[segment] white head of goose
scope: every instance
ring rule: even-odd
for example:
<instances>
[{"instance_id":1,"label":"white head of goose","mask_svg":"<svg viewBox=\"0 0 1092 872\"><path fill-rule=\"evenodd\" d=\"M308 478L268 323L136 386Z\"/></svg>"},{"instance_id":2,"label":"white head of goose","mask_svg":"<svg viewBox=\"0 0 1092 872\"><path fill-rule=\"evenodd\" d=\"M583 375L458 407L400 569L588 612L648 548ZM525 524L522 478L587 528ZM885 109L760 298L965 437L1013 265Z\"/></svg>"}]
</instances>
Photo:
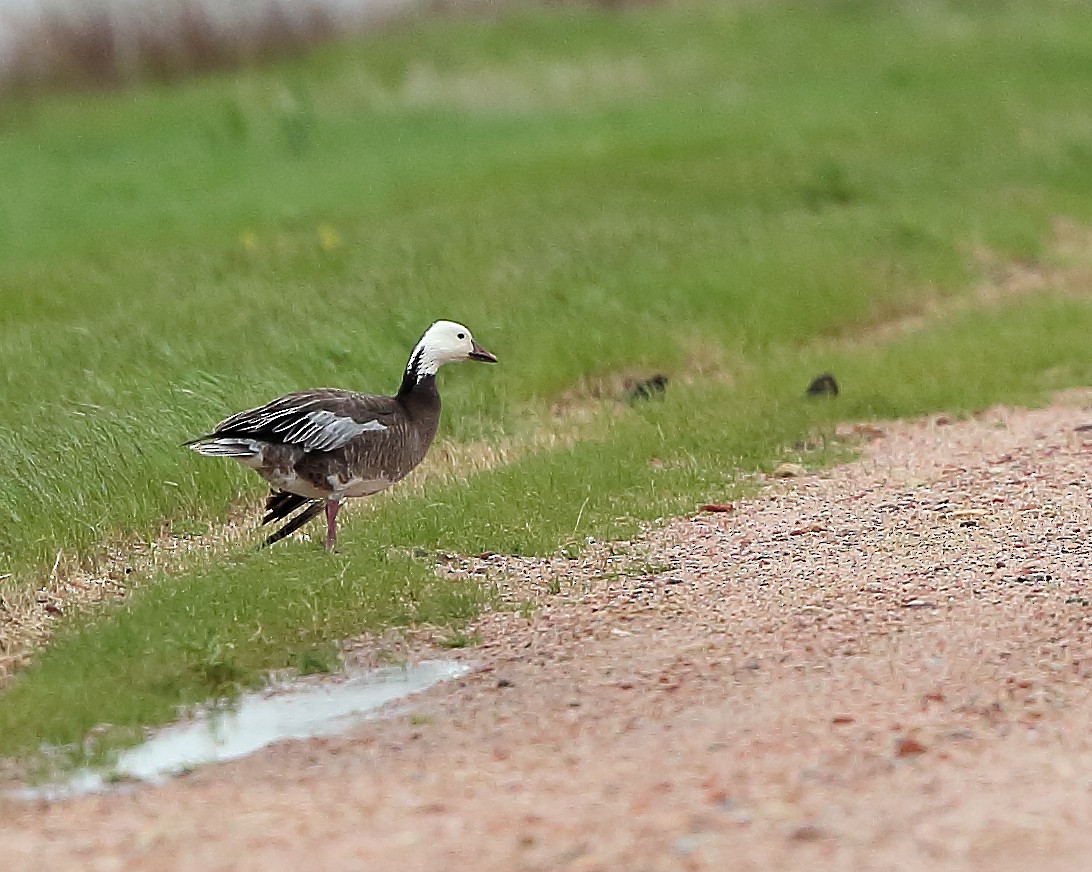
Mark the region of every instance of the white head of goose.
<instances>
[{"instance_id":1,"label":"white head of goose","mask_svg":"<svg viewBox=\"0 0 1092 872\"><path fill-rule=\"evenodd\" d=\"M496 357L476 343L467 327L441 319L427 329L411 353L397 395L377 396L336 389L322 388L288 394L259 407L236 414L220 422L212 432L185 444L201 455L232 458L256 470L274 488L267 500L263 524L286 518L302 505L306 507L266 539L266 546L294 532L325 509L327 522L326 548L333 548L336 542L336 517L343 499L379 493L404 477L422 461L437 431L441 406L435 376L441 365L467 360L496 363Z\"/></svg>"}]
</instances>

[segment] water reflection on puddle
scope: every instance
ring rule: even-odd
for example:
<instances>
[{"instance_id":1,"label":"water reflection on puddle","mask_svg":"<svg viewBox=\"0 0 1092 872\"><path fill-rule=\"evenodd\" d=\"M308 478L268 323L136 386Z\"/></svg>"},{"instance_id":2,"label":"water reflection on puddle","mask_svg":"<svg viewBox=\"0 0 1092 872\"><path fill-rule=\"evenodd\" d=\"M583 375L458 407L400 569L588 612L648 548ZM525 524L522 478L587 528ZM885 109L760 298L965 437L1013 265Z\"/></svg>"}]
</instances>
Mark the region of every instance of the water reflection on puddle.
<instances>
[{"instance_id":1,"label":"water reflection on puddle","mask_svg":"<svg viewBox=\"0 0 1092 872\"><path fill-rule=\"evenodd\" d=\"M27 799L59 799L103 790L119 779L157 783L199 765L243 757L277 741L341 734L383 705L466 673L469 668L455 661L427 661L408 668L384 668L342 681L322 684L301 684L282 691L244 694L230 709L210 711L189 722L160 729L146 742L121 753L110 772L81 769L68 782L18 790L14 795Z\"/></svg>"}]
</instances>

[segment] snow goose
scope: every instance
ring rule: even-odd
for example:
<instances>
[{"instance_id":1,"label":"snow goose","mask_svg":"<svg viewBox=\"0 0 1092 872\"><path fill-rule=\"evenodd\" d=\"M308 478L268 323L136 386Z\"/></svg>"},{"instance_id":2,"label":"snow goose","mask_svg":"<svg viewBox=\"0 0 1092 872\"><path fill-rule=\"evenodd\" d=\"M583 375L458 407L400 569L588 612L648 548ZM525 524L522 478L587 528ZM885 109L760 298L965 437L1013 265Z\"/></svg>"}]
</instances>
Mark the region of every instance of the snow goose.
<instances>
[{"instance_id":1,"label":"snow goose","mask_svg":"<svg viewBox=\"0 0 1092 872\"><path fill-rule=\"evenodd\" d=\"M299 506L304 508L266 539L266 546L294 532L325 509L327 530L324 542L328 549L336 545L336 518L343 499L377 494L403 478L423 460L437 431L441 405L435 379L442 364L470 360L496 363L496 357L476 343L467 327L443 319L430 325L412 351L396 396L375 396L337 389L321 388L287 394L259 407L235 414L220 422L211 433L186 443L193 451L206 456L232 458L256 470L274 489L267 501L263 524L289 517Z\"/></svg>"}]
</instances>

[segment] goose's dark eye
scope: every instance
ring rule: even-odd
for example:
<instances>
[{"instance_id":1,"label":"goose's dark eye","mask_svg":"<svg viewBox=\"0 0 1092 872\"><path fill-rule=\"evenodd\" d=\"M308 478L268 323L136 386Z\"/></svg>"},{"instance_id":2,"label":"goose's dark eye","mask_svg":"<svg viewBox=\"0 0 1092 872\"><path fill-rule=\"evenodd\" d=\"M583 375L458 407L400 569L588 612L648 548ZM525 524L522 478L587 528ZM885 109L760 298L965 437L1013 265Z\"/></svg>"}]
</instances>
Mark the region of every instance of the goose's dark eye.
<instances>
[{"instance_id":1,"label":"goose's dark eye","mask_svg":"<svg viewBox=\"0 0 1092 872\"><path fill-rule=\"evenodd\" d=\"M466 339L466 335L461 332L457 334L457 338L460 340Z\"/></svg>"}]
</instances>

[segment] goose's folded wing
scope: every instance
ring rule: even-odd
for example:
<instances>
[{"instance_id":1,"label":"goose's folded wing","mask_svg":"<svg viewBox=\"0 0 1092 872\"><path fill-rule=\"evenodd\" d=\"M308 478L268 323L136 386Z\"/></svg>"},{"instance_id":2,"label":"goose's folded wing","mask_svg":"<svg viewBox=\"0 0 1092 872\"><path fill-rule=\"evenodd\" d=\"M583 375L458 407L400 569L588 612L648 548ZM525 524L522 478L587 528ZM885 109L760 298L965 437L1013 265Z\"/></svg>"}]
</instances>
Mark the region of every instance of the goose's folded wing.
<instances>
[{"instance_id":1,"label":"goose's folded wing","mask_svg":"<svg viewBox=\"0 0 1092 872\"><path fill-rule=\"evenodd\" d=\"M380 434L392 424L395 411L393 399L328 389L322 389L286 395L259 407L238 413L222 421L206 439L245 438L269 443L298 445L307 451L331 451L339 449L355 438L369 432Z\"/></svg>"}]
</instances>

